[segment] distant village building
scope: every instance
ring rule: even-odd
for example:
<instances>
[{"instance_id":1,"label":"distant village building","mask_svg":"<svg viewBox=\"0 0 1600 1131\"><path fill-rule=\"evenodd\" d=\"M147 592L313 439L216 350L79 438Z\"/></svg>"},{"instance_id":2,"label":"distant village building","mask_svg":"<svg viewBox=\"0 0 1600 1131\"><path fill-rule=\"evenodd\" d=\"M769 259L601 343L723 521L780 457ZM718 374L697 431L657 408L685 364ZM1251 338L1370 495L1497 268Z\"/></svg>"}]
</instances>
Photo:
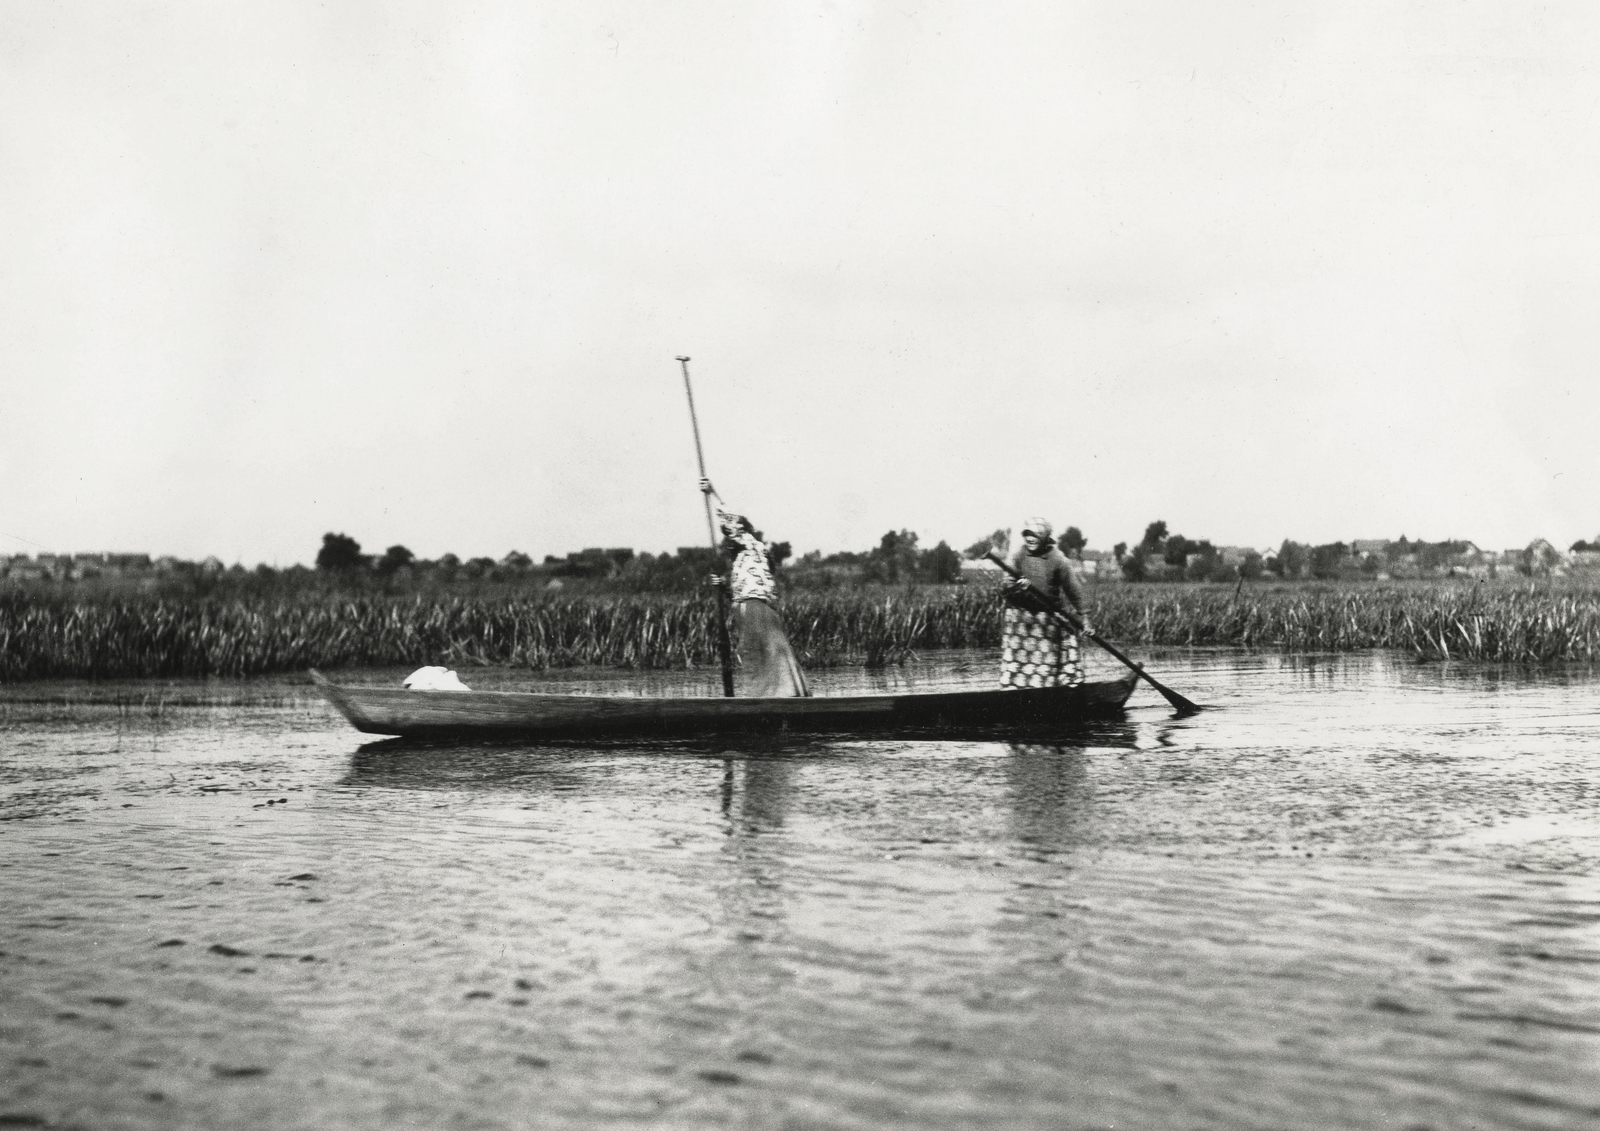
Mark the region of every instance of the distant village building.
<instances>
[{"instance_id":1,"label":"distant village building","mask_svg":"<svg viewBox=\"0 0 1600 1131\"><path fill-rule=\"evenodd\" d=\"M1084 549L1078 555L1077 566L1081 576L1094 580L1121 580L1120 568L1113 554L1107 551Z\"/></svg>"},{"instance_id":2,"label":"distant village building","mask_svg":"<svg viewBox=\"0 0 1600 1131\"><path fill-rule=\"evenodd\" d=\"M149 555L95 552L68 554L43 553L34 557L24 554L0 556L0 576L13 581L72 580L146 572L152 567Z\"/></svg>"},{"instance_id":3,"label":"distant village building","mask_svg":"<svg viewBox=\"0 0 1600 1131\"><path fill-rule=\"evenodd\" d=\"M6 563L5 572L7 578L16 581L36 581L48 579L50 575L46 565L33 559L27 554L12 556Z\"/></svg>"},{"instance_id":4,"label":"distant village building","mask_svg":"<svg viewBox=\"0 0 1600 1131\"><path fill-rule=\"evenodd\" d=\"M149 554L115 553L99 554L101 573L110 576L121 576L136 575L150 572L152 564Z\"/></svg>"},{"instance_id":5,"label":"distant village building","mask_svg":"<svg viewBox=\"0 0 1600 1131\"><path fill-rule=\"evenodd\" d=\"M1491 568L1490 558L1474 542L1456 542L1456 552L1450 555L1446 564L1446 576L1484 578L1489 576Z\"/></svg>"}]
</instances>

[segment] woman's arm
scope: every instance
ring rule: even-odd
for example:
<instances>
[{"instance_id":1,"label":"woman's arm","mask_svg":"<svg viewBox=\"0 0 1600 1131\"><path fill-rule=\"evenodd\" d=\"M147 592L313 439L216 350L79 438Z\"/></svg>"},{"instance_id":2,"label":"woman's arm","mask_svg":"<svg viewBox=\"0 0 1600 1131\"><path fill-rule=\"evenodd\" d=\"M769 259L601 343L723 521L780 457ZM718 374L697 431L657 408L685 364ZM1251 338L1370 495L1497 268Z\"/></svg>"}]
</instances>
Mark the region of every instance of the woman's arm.
<instances>
[{"instance_id":1,"label":"woman's arm","mask_svg":"<svg viewBox=\"0 0 1600 1131\"><path fill-rule=\"evenodd\" d=\"M1069 559L1064 559L1060 568L1060 582L1061 606L1063 612L1073 612L1081 623L1083 634L1091 636L1096 634L1084 606L1084 594L1082 586Z\"/></svg>"},{"instance_id":2,"label":"woman's arm","mask_svg":"<svg viewBox=\"0 0 1600 1131\"><path fill-rule=\"evenodd\" d=\"M700 478L699 487L704 494L716 500L715 509L720 520L735 514L708 478Z\"/></svg>"},{"instance_id":3,"label":"woman's arm","mask_svg":"<svg viewBox=\"0 0 1600 1131\"><path fill-rule=\"evenodd\" d=\"M1020 548L1010 555L1010 564L1015 576L1009 576L1002 583L1002 592L1010 597L1010 602L1020 608L1028 608L1026 594L1032 591L1036 598L1048 599L1048 595L1039 593L1028 579L1023 564L1027 555L1025 548Z\"/></svg>"},{"instance_id":4,"label":"woman's arm","mask_svg":"<svg viewBox=\"0 0 1600 1131\"><path fill-rule=\"evenodd\" d=\"M1068 606L1081 614L1083 607L1083 593L1081 585L1070 562L1064 559L1060 567L1060 590L1063 601L1063 608L1065 612Z\"/></svg>"},{"instance_id":5,"label":"woman's arm","mask_svg":"<svg viewBox=\"0 0 1600 1131\"><path fill-rule=\"evenodd\" d=\"M716 500L715 510L719 526L725 528L742 516L727 504L708 479L702 478L699 485L702 492ZM751 542L761 545L759 541L751 537L748 532L743 531L726 536L747 547Z\"/></svg>"}]
</instances>

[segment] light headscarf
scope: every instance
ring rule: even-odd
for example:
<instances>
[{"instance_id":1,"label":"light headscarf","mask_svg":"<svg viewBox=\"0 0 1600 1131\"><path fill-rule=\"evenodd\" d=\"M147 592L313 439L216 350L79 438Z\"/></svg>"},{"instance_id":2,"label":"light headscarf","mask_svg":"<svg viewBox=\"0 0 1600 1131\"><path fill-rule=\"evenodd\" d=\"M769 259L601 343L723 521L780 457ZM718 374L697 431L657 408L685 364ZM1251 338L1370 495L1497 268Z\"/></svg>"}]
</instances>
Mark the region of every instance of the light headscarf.
<instances>
[{"instance_id":1,"label":"light headscarf","mask_svg":"<svg viewBox=\"0 0 1600 1131\"><path fill-rule=\"evenodd\" d=\"M1027 519L1022 527L1022 533L1035 533L1041 540L1041 549L1046 550L1054 545L1053 535L1053 529L1050 523L1042 517L1035 516Z\"/></svg>"}]
</instances>

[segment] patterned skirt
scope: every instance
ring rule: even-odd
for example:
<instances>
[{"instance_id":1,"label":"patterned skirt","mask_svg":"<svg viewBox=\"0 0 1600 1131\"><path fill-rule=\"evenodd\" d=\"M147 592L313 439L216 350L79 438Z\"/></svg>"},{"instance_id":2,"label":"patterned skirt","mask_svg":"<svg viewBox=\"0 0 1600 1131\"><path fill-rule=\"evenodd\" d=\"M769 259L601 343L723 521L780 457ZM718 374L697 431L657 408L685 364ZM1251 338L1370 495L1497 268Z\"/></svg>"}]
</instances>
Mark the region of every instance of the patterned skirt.
<instances>
[{"instance_id":1,"label":"patterned skirt","mask_svg":"<svg viewBox=\"0 0 1600 1131\"><path fill-rule=\"evenodd\" d=\"M1001 683L1002 688L1031 688L1075 686L1084 682L1077 635L1065 630L1061 621L1048 612L1033 612L1005 606L1002 638Z\"/></svg>"}]
</instances>

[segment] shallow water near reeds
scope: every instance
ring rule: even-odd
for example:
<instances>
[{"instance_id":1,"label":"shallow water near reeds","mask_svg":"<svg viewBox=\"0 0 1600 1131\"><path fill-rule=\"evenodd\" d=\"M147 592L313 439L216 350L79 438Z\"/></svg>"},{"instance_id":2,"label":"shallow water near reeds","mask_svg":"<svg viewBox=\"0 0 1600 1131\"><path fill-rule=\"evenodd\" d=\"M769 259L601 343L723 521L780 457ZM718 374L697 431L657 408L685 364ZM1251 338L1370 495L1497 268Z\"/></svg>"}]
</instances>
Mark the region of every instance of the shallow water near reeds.
<instances>
[{"instance_id":1,"label":"shallow water near reeds","mask_svg":"<svg viewBox=\"0 0 1600 1131\"><path fill-rule=\"evenodd\" d=\"M1299 657L1153 652L1151 670L1210 709L1182 720L1144 688L1123 721L1097 724L1052 742L811 740L432 747L368 741L296 682L34 685L0 687L0 1121L16 1126L163 1128L717 1127L1554 1128L1594 1126L1600 1099L1600 672L1416 663L1381 654ZM694 693L713 685L707 674L548 676L464 670L473 686ZM989 659L951 654L884 675L823 671L819 691L988 684Z\"/></svg>"}]
</instances>

